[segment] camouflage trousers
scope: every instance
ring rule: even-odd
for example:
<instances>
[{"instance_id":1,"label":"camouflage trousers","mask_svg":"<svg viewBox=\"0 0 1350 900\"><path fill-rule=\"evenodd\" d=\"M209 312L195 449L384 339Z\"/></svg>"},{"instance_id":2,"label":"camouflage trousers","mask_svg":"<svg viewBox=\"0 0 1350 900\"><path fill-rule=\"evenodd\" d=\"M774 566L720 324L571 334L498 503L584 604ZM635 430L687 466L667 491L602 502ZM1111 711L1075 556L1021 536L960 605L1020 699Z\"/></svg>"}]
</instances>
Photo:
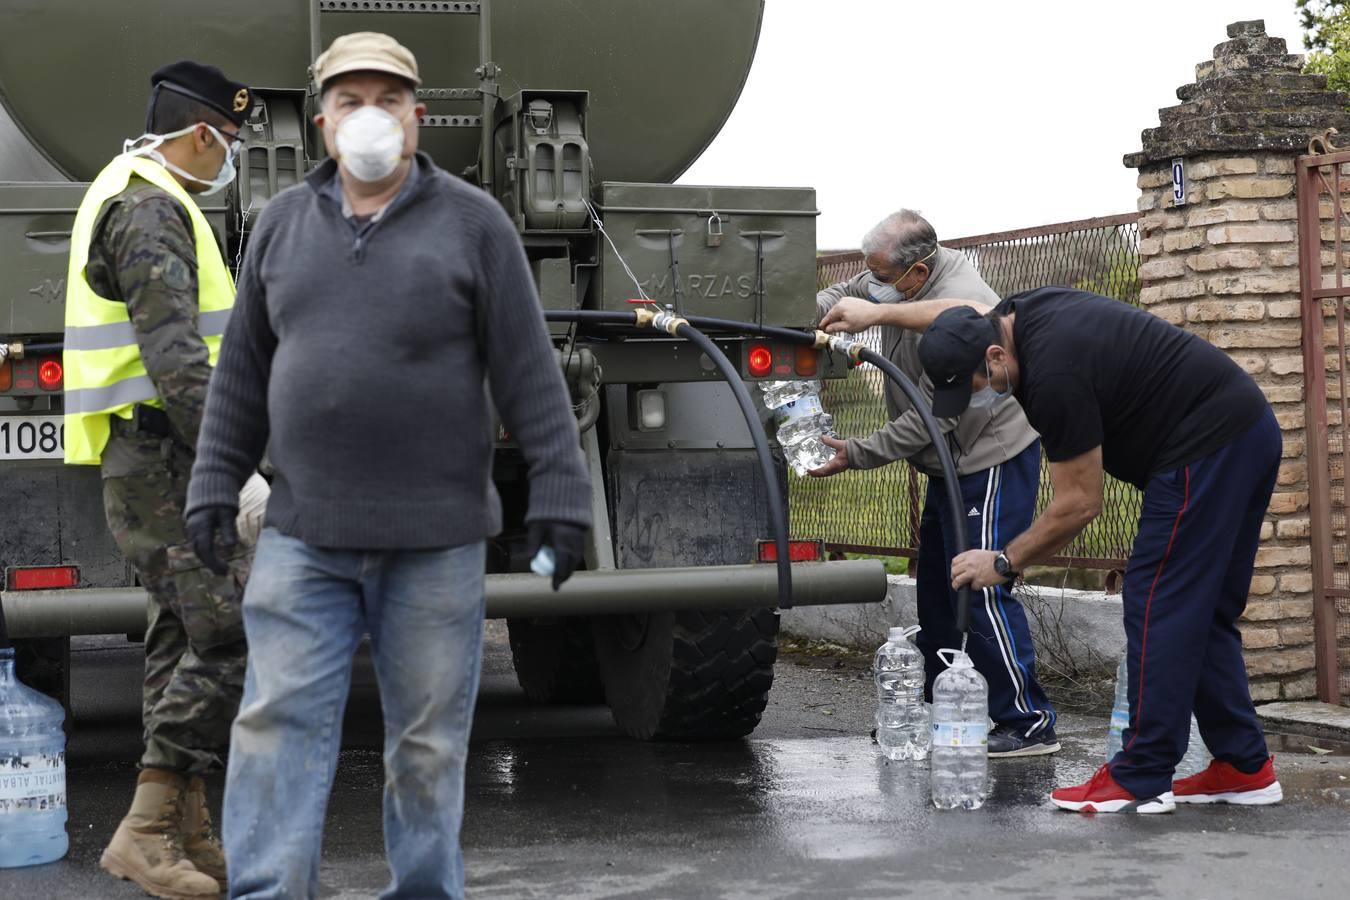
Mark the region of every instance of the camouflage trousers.
<instances>
[{"instance_id":1,"label":"camouflage trousers","mask_svg":"<svg viewBox=\"0 0 1350 900\"><path fill-rule=\"evenodd\" d=\"M140 765L197 774L222 768L221 754L228 748L230 727L239 707L245 673L246 649L242 620L242 595L252 551L237 553L226 576L217 576L202 565L188 544L183 515L193 453L177 441L135 432L117 422L104 454L103 479L105 513L112 535L149 594L145 640L146 662L143 696L144 753Z\"/></svg>"}]
</instances>

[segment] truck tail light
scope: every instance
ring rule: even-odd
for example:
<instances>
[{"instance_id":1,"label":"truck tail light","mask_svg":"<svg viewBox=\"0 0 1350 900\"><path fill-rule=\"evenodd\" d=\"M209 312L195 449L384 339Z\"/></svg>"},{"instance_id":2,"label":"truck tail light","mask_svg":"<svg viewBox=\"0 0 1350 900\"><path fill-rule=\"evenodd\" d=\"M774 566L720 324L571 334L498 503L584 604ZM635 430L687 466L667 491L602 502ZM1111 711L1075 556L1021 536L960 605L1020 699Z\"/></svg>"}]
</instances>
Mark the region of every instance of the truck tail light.
<instances>
[{"instance_id":1,"label":"truck tail light","mask_svg":"<svg viewBox=\"0 0 1350 900\"><path fill-rule=\"evenodd\" d=\"M60 362L55 359L46 359L39 365L38 374L39 384L44 390L53 391L60 389L63 381L63 368Z\"/></svg>"},{"instance_id":2,"label":"truck tail light","mask_svg":"<svg viewBox=\"0 0 1350 900\"><path fill-rule=\"evenodd\" d=\"M824 559L823 541L817 540L793 540L788 542L788 556L789 562L818 562ZM776 543L771 540L760 540L758 544L757 561L761 563L776 563L778 558Z\"/></svg>"},{"instance_id":3,"label":"truck tail light","mask_svg":"<svg viewBox=\"0 0 1350 900\"><path fill-rule=\"evenodd\" d=\"M818 375L819 353L814 347L799 346L796 348L795 369L797 376L810 378Z\"/></svg>"},{"instance_id":4,"label":"truck tail light","mask_svg":"<svg viewBox=\"0 0 1350 900\"><path fill-rule=\"evenodd\" d=\"M6 584L7 590L13 591L73 588L79 585L79 570L77 566L47 566L43 567L13 567L6 571Z\"/></svg>"},{"instance_id":5,"label":"truck tail light","mask_svg":"<svg viewBox=\"0 0 1350 900\"><path fill-rule=\"evenodd\" d=\"M747 364L750 376L757 378L763 378L771 372L773 365L773 353L769 346L764 343L755 342L749 345L747 357Z\"/></svg>"},{"instance_id":6,"label":"truck tail light","mask_svg":"<svg viewBox=\"0 0 1350 900\"><path fill-rule=\"evenodd\" d=\"M13 371L12 362L7 359L2 363L0 363L0 391L7 391L12 387L13 377Z\"/></svg>"}]
</instances>

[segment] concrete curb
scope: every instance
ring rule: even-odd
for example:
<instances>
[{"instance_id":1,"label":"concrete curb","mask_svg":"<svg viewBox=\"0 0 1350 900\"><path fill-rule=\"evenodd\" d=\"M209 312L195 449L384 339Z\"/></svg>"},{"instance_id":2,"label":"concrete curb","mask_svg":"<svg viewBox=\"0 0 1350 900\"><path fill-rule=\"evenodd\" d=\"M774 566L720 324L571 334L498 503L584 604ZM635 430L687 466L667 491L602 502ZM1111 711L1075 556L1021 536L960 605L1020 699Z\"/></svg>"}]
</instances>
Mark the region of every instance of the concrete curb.
<instances>
[{"instance_id":1,"label":"concrete curb","mask_svg":"<svg viewBox=\"0 0 1350 900\"><path fill-rule=\"evenodd\" d=\"M1064 659L1080 671L1113 676L1125 642L1121 596L1108 596L1104 593L1021 585L1015 593L1026 610L1039 656ZM785 611L782 616L782 631L797 637L828 641L870 651L884 643L889 627L917 625L916 580L907 576L889 576L886 600L873 604L801 607Z\"/></svg>"},{"instance_id":2,"label":"concrete curb","mask_svg":"<svg viewBox=\"0 0 1350 900\"><path fill-rule=\"evenodd\" d=\"M1257 706L1255 710L1267 731L1283 732L1350 742L1350 708L1314 701L1284 701Z\"/></svg>"}]
</instances>

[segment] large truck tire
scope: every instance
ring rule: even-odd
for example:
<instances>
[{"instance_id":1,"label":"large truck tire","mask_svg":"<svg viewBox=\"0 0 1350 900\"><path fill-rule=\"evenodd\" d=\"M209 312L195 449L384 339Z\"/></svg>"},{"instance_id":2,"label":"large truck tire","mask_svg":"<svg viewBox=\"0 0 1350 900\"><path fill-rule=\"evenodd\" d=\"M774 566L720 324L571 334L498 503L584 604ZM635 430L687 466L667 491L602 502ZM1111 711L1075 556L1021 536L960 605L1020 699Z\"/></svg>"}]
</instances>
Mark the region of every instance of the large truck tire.
<instances>
[{"instance_id":1,"label":"large truck tire","mask_svg":"<svg viewBox=\"0 0 1350 900\"><path fill-rule=\"evenodd\" d=\"M608 705L618 726L629 736L643 740L733 740L749 734L758 726L772 686L779 622L775 609L660 612L594 618L596 651ZM627 569L743 564L755 558L756 540L770 534L765 479L746 432L743 447L692 452L676 449L610 450L607 473L618 566ZM682 405L698 411L686 427L705 427L720 443L727 442L727 422L739 421L739 412L725 384L664 385L671 408ZM611 426L630 446L641 436L618 420L627 406L610 397ZM668 430L660 440L694 439ZM653 598L634 598L636 610ZM786 491L785 469L775 474ZM676 575L669 589L680 589Z\"/></svg>"},{"instance_id":2,"label":"large truck tire","mask_svg":"<svg viewBox=\"0 0 1350 900\"><path fill-rule=\"evenodd\" d=\"M535 702L562 704L596 704L604 702L604 692L600 678L589 620L581 617L566 617L553 619L508 619L507 623L514 666L518 682L528 697Z\"/></svg>"},{"instance_id":3,"label":"large truck tire","mask_svg":"<svg viewBox=\"0 0 1350 900\"><path fill-rule=\"evenodd\" d=\"M597 618L594 623L596 649L607 702L619 727L629 736L643 740L725 740L741 738L755 729L767 704L777 652L778 614L770 609L739 611L691 611Z\"/></svg>"}]
</instances>

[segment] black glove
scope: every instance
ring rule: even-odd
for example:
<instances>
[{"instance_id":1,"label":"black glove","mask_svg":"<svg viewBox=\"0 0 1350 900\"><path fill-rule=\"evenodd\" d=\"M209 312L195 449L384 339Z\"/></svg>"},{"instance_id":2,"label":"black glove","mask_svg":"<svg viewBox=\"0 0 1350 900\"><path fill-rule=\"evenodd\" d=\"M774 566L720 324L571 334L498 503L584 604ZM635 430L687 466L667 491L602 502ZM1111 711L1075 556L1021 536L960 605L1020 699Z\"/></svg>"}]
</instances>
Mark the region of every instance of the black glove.
<instances>
[{"instance_id":1,"label":"black glove","mask_svg":"<svg viewBox=\"0 0 1350 900\"><path fill-rule=\"evenodd\" d=\"M584 558L584 541L586 529L569 522L550 520L538 520L528 524L528 557L532 560L542 546L552 548L555 558L555 569L552 579L552 588L555 592L573 573Z\"/></svg>"},{"instance_id":2,"label":"black glove","mask_svg":"<svg viewBox=\"0 0 1350 900\"><path fill-rule=\"evenodd\" d=\"M218 536L221 546L231 552L238 544L236 525L237 509L230 506L216 505L196 509L186 517L186 530L196 556L213 573L224 577L228 571L228 565L215 554L215 541Z\"/></svg>"}]
</instances>

